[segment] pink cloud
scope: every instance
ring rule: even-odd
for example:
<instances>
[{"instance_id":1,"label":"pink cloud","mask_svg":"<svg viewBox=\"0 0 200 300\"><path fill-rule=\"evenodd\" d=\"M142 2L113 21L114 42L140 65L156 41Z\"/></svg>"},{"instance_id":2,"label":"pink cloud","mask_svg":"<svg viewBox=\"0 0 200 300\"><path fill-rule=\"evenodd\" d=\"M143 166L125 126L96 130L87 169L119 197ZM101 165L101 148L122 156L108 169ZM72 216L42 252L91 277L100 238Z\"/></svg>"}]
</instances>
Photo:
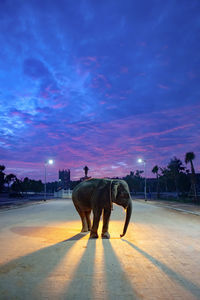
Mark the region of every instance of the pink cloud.
<instances>
[{"instance_id":1,"label":"pink cloud","mask_svg":"<svg viewBox=\"0 0 200 300\"><path fill-rule=\"evenodd\" d=\"M40 122L42 123L35 124L34 127L42 129L48 128L48 125L44 123Z\"/></svg>"},{"instance_id":2,"label":"pink cloud","mask_svg":"<svg viewBox=\"0 0 200 300\"><path fill-rule=\"evenodd\" d=\"M138 45L144 47L148 46L146 45L148 44L144 41L140 41L142 42L138 42Z\"/></svg>"},{"instance_id":3,"label":"pink cloud","mask_svg":"<svg viewBox=\"0 0 200 300\"><path fill-rule=\"evenodd\" d=\"M158 87L162 89L169 90L169 86L161 84L158 84Z\"/></svg>"},{"instance_id":4,"label":"pink cloud","mask_svg":"<svg viewBox=\"0 0 200 300\"><path fill-rule=\"evenodd\" d=\"M100 66L98 61L97 58L98 57L92 56L85 56L83 57L77 58L75 59L76 63L75 61L76 66L76 70L78 74L85 73L85 68L86 68L92 71L92 70L96 69Z\"/></svg>"},{"instance_id":5,"label":"pink cloud","mask_svg":"<svg viewBox=\"0 0 200 300\"><path fill-rule=\"evenodd\" d=\"M13 116L17 116L23 118L27 118L28 116L28 119L31 115L25 112L17 110L13 110L13 112L12 110L10 114Z\"/></svg>"},{"instance_id":6,"label":"pink cloud","mask_svg":"<svg viewBox=\"0 0 200 300\"><path fill-rule=\"evenodd\" d=\"M97 58L93 56L94 57L91 56L89 56L85 58L89 61L91 61L96 62L97 60Z\"/></svg>"},{"instance_id":7,"label":"pink cloud","mask_svg":"<svg viewBox=\"0 0 200 300\"><path fill-rule=\"evenodd\" d=\"M57 141L60 137L60 135L55 132L48 132L47 134L50 138L57 139Z\"/></svg>"},{"instance_id":8,"label":"pink cloud","mask_svg":"<svg viewBox=\"0 0 200 300\"><path fill-rule=\"evenodd\" d=\"M107 78L102 74L97 74L92 81L91 86L93 88L99 88L104 90L106 86L107 89L110 89L112 87Z\"/></svg>"},{"instance_id":9,"label":"pink cloud","mask_svg":"<svg viewBox=\"0 0 200 300\"><path fill-rule=\"evenodd\" d=\"M116 95L107 93L105 95L106 98L111 99L116 97Z\"/></svg>"},{"instance_id":10,"label":"pink cloud","mask_svg":"<svg viewBox=\"0 0 200 300\"><path fill-rule=\"evenodd\" d=\"M66 103L59 102L61 103L59 103L52 105L52 108L57 109L63 108L67 106L69 104L65 102Z\"/></svg>"},{"instance_id":11,"label":"pink cloud","mask_svg":"<svg viewBox=\"0 0 200 300\"><path fill-rule=\"evenodd\" d=\"M168 45L164 45L162 49L168 49L170 47Z\"/></svg>"},{"instance_id":12,"label":"pink cloud","mask_svg":"<svg viewBox=\"0 0 200 300\"><path fill-rule=\"evenodd\" d=\"M137 76L145 76L146 74L146 72L141 72L136 75Z\"/></svg>"},{"instance_id":13,"label":"pink cloud","mask_svg":"<svg viewBox=\"0 0 200 300\"><path fill-rule=\"evenodd\" d=\"M105 103L107 102L103 101L98 102L102 105L107 104Z\"/></svg>"},{"instance_id":14,"label":"pink cloud","mask_svg":"<svg viewBox=\"0 0 200 300\"><path fill-rule=\"evenodd\" d=\"M191 80L197 77L196 73L192 71L188 72L187 73L188 76Z\"/></svg>"},{"instance_id":15,"label":"pink cloud","mask_svg":"<svg viewBox=\"0 0 200 300\"><path fill-rule=\"evenodd\" d=\"M122 72L120 73L128 73L128 67L122 66L120 71Z\"/></svg>"}]
</instances>

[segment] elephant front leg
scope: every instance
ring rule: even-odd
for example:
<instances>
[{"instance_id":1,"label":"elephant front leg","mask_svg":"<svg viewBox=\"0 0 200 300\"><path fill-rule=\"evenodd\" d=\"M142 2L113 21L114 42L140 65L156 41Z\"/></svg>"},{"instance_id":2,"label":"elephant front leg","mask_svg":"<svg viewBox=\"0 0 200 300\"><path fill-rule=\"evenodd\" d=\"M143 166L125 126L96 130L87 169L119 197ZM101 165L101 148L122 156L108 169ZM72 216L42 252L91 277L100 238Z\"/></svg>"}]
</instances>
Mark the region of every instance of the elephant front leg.
<instances>
[{"instance_id":1,"label":"elephant front leg","mask_svg":"<svg viewBox=\"0 0 200 300\"><path fill-rule=\"evenodd\" d=\"M103 218L103 222L102 235L101 233L102 238L106 238L109 239L110 237L110 235L108 231L109 220L110 218L111 210L110 208L106 208L106 210L104 207Z\"/></svg>"},{"instance_id":2,"label":"elephant front leg","mask_svg":"<svg viewBox=\"0 0 200 300\"><path fill-rule=\"evenodd\" d=\"M102 210L98 209L100 210L93 211L94 216L93 220L93 224L91 229L90 238L98 238L98 234L97 232L99 224L100 219L102 212Z\"/></svg>"}]
</instances>

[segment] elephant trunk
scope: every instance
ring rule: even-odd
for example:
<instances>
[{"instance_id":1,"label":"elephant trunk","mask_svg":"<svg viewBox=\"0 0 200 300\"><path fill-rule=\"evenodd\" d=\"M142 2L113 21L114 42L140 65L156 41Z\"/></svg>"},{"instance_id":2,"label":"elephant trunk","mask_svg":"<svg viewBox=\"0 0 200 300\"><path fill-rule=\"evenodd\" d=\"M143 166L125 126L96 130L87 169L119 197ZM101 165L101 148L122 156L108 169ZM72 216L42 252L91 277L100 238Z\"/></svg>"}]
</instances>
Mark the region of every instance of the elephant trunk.
<instances>
[{"instance_id":1,"label":"elephant trunk","mask_svg":"<svg viewBox=\"0 0 200 300\"><path fill-rule=\"evenodd\" d=\"M126 217L124 226L123 233L119 236L122 237L126 234L126 232L128 227L132 212L132 201L131 198L128 206L126 210Z\"/></svg>"}]
</instances>

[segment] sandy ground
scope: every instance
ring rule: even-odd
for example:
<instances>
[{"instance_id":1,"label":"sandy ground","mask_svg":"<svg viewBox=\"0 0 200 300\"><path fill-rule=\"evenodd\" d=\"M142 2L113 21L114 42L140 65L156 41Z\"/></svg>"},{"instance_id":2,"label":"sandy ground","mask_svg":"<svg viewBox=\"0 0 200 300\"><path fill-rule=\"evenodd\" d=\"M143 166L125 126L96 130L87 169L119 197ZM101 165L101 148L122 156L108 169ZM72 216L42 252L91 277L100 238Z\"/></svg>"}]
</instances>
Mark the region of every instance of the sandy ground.
<instances>
[{"instance_id":1,"label":"sandy ground","mask_svg":"<svg viewBox=\"0 0 200 300\"><path fill-rule=\"evenodd\" d=\"M110 223L111 240L89 240L89 234L80 234L81 223L79 217L70 200L55 200L16 209L0 211L0 299L20 299L27 300L38 299L153 299L182 299L187 300L200 299L200 216L157 206L153 204L137 201L133 202L133 213L131 222L126 235L121 240L118 236L122 233L125 214L121 207L114 206ZM100 224L99 232L100 234L102 224Z\"/></svg>"}]
</instances>

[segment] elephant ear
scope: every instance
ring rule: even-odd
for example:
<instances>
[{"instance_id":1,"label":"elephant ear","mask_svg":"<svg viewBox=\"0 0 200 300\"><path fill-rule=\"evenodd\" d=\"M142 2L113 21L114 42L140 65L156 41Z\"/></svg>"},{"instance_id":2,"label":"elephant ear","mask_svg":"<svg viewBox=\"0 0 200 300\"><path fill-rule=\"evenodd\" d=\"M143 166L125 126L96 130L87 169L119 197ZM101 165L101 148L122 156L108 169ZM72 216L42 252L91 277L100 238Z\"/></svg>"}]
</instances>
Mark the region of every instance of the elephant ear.
<instances>
[{"instance_id":1,"label":"elephant ear","mask_svg":"<svg viewBox=\"0 0 200 300\"><path fill-rule=\"evenodd\" d=\"M117 196L119 183L117 182L111 182L111 201L114 202L115 202Z\"/></svg>"},{"instance_id":2,"label":"elephant ear","mask_svg":"<svg viewBox=\"0 0 200 300\"><path fill-rule=\"evenodd\" d=\"M99 182L99 183L96 188L92 196L93 200L92 202L98 207L102 207L102 209L105 205L105 203L109 203L110 208L112 209L112 205L111 184L113 182L109 182L109 184L105 182Z\"/></svg>"}]
</instances>

